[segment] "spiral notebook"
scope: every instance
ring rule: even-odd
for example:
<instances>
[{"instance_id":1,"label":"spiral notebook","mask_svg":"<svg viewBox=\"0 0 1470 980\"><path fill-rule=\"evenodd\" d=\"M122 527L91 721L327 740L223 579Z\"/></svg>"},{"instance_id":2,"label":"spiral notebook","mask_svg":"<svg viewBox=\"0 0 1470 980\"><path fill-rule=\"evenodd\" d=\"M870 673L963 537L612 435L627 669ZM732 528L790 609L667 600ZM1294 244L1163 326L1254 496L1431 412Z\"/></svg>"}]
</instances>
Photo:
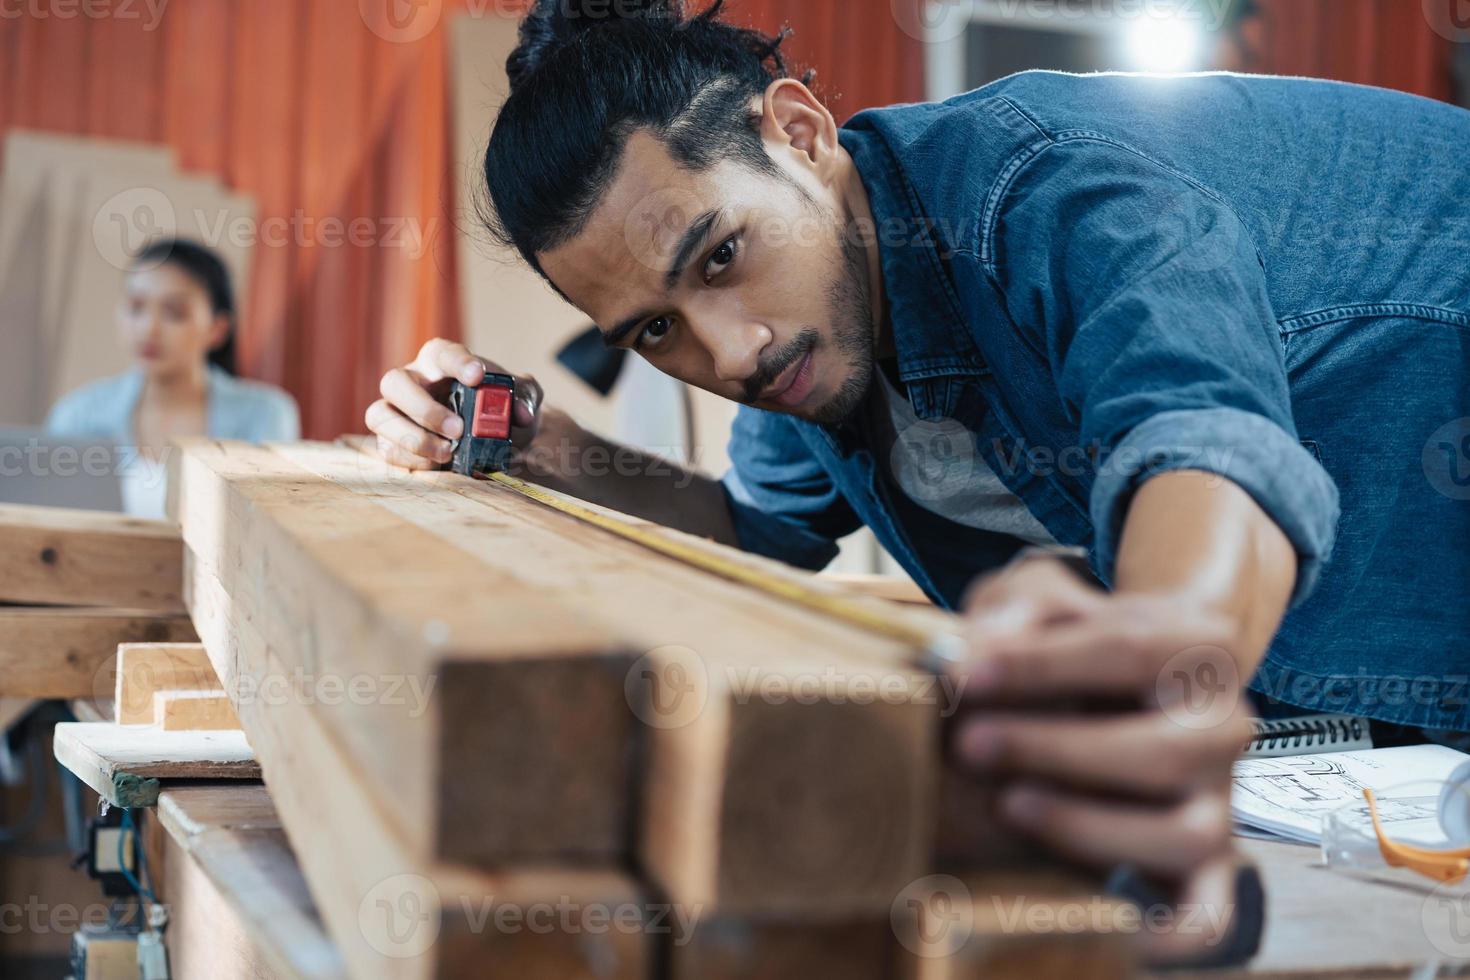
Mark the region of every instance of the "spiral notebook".
<instances>
[{"instance_id":1,"label":"spiral notebook","mask_svg":"<svg viewBox=\"0 0 1470 980\"><path fill-rule=\"evenodd\" d=\"M1243 754L1244 758L1263 758L1364 750L1374 748L1368 721L1350 715L1319 714L1271 720L1252 719L1253 735Z\"/></svg>"},{"instance_id":2,"label":"spiral notebook","mask_svg":"<svg viewBox=\"0 0 1470 980\"><path fill-rule=\"evenodd\" d=\"M1234 764L1231 809L1235 835L1319 845L1324 817L1336 810L1362 802L1365 786L1380 791L1406 783L1444 784L1470 756L1440 744L1424 744L1366 750L1243 759ZM1435 805L1417 800L1401 800L1382 808L1383 821L1402 839L1425 846L1438 846L1444 842Z\"/></svg>"}]
</instances>

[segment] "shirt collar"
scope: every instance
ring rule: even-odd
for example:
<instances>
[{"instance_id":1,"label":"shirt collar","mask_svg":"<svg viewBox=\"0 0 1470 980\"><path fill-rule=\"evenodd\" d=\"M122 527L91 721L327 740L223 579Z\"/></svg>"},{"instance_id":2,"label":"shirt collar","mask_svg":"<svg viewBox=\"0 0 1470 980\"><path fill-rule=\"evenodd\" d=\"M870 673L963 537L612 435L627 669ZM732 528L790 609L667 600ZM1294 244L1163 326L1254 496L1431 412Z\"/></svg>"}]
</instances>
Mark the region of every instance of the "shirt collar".
<instances>
[{"instance_id":1,"label":"shirt collar","mask_svg":"<svg viewBox=\"0 0 1470 980\"><path fill-rule=\"evenodd\" d=\"M881 135L861 115L838 132L841 144L853 159L869 199L879 245L888 316L892 326L900 377L905 383L944 376L981 374L986 368L983 359L960 310L958 299L945 267L952 249L923 212L919 199Z\"/></svg>"}]
</instances>

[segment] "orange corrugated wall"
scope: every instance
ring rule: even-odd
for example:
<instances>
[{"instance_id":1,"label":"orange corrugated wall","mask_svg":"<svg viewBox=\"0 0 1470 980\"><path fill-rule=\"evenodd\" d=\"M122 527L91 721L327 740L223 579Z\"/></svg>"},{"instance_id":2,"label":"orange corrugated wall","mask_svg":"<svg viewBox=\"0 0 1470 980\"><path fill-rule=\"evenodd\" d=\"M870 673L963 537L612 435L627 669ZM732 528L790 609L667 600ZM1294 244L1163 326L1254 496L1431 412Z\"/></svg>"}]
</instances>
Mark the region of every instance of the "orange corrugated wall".
<instances>
[{"instance_id":1,"label":"orange corrugated wall","mask_svg":"<svg viewBox=\"0 0 1470 980\"><path fill-rule=\"evenodd\" d=\"M405 360L428 336L459 336L455 249L450 223L465 219L454 210L446 22L458 10L480 15L517 9L513 0L425 0L411 16L432 18L435 26L422 38L396 42L392 21L380 33L368 29L365 18L382 18L397 0L168 0L155 26L142 0L97 7L138 16L84 17L80 5L43 1L10 6L0 20L0 135L11 126L173 145L185 169L211 173L257 199L262 233L294 228L283 246L258 243L238 342L241 373L284 385L300 401L306 434L321 438L361 428L361 415L385 366ZM771 26L786 17L801 33L793 48L803 61L823 65L822 82L842 111L920 94L918 50L883 17L861 17L863 5L886 11L888 0L811 0L777 3L749 0L736 6L736 16ZM323 244L325 219L371 218L373 244ZM397 242L400 227L422 228L429 242L422 252Z\"/></svg>"},{"instance_id":2,"label":"orange corrugated wall","mask_svg":"<svg viewBox=\"0 0 1470 980\"><path fill-rule=\"evenodd\" d=\"M259 232L282 244L258 242L238 341L241 373L285 385L300 401L306 433L319 438L356 430L384 365L404 359L430 336L459 334L451 175L446 34L441 24L425 38L395 44L367 28L357 0L168 0L153 30L143 2L111 6L139 16L84 17L81 6L43 2L14 6L22 15L0 17L0 134L11 126L172 145L186 170L211 173L257 199ZM323 221L360 219L355 243ZM422 229L427 245L414 248L404 229Z\"/></svg>"},{"instance_id":3,"label":"orange corrugated wall","mask_svg":"<svg viewBox=\"0 0 1470 980\"><path fill-rule=\"evenodd\" d=\"M1246 36L1255 56L1243 67L1256 71L1327 78L1391 88L1446 101L1452 96L1451 39L1470 27L1462 0L1255 0L1261 14L1245 27Z\"/></svg>"},{"instance_id":4,"label":"orange corrugated wall","mask_svg":"<svg viewBox=\"0 0 1470 980\"><path fill-rule=\"evenodd\" d=\"M167 0L156 30L147 30L146 18L37 16L31 13L82 7L38 0L0 18L0 134L12 126L172 144L187 169L207 171L257 198L261 220L372 219L376 244L331 246L308 234L281 247L258 245L239 342L242 373L284 385L300 400L307 435L321 438L356 429L385 366L405 360L428 336L459 336L455 249L450 223L466 219L454 211L446 21L459 10L482 15L516 10L518 0ZM1265 16L1252 28L1257 44L1252 70L1319 75L1386 85L1440 98L1449 95L1448 42L1428 28L1420 0L1259 0ZM728 17L773 31L785 23L796 31L787 50L797 65L818 67L816 86L842 119L864 107L923 98L923 45L900 25L916 25L914 0L731 0ZM413 11L410 35L429 17L427 35L403 41L386 19L389 11ZM422 254L387 239L406 221L428 235ZM144 2L133 0L126 9L147 12Z\"/></svg>"}]
</instances>

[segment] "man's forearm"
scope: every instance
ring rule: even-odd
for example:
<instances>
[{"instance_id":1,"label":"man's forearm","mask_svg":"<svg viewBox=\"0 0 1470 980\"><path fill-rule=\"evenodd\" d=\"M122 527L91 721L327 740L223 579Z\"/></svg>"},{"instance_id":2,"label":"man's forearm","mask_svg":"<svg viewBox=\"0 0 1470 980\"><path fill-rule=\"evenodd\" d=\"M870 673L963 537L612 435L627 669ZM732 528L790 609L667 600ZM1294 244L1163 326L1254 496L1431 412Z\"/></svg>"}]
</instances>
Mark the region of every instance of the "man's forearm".
<instances>
[{"instance_id":1,"label":"man's forearm","mask_svg":"<svg viewBox=\"0 0 1470 980\"><path fill-rule=\"evenodd\" d=\"M1285 612L1296 581L1297 565L1295 551L1283 532L1243 489L1216 474L1193 471L1165 473L1148 481L1137 491L1126 518L1115 574L1116 591L1173 595L1229 616L1239 626L1236 651L1243 679L1253 673L1265 654Z\"/></svg>"},{"instance_id":2,"label":"man's forearm","mask_svg":"<svg viewBox=\"0 0 1470 980\"><path fill-rule=\"evenodd\" d=\"M546 486L607 507L726 544L738 546L728 503L720 483L666 458L607 440L580 427L571 417L562 412L547 411L534 444L522 456L524 476Z\"/></svg>"}]
</instances>

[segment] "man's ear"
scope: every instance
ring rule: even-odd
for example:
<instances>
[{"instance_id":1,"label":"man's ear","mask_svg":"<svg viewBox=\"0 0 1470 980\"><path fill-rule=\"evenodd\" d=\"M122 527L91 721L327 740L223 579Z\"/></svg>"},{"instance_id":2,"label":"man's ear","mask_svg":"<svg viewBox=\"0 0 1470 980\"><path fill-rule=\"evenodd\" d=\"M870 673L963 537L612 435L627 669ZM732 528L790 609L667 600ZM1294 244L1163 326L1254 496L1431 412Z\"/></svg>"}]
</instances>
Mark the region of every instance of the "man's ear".
<instances>
[{"instance_id":1,"label":"man's ear","mask_svg":"<svg viewBox=\"0 0 1470 980\"><path fill-rule=\"evenodd\" d=\"M763 97L761 127L762 138L771 148L789 150L798 164L811 169L824 184L835 177L841 156L837 125L831 113L805 84L790 78L775 81L767 89Z\"/></svg>"}]
</instances>

